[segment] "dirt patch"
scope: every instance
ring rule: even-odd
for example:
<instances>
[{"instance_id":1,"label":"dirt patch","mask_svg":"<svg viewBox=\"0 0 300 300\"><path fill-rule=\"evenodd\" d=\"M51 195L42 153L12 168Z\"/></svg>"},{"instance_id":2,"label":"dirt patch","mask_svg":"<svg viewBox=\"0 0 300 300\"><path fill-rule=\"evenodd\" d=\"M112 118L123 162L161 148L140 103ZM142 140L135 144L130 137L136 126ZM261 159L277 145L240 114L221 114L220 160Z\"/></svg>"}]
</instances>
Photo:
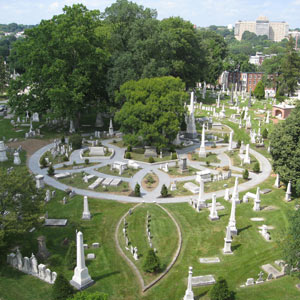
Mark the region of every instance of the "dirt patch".
<instances>
[{"instance_id":1,"label":"dirt patch","mask_svg":"<svg viewBox=\"0 0 300 300\"><path fill-rule=\"evenodd\" d=\"M143 189L145 189L147 191L151 191L155 189L158 185L159 184L159 180L158 176L154 173L150 173L146 174L142 181L142 185ZM147 178L150 174L153 180L153 183L148 182L147 179Z\"/></svg>"},{"instance_id":2,"label":"dirt patch","mask_svg":"<svg viewBox=\"0 0 300 300\"><path fill-rule=\"evenodd\" d=\"M7 143L8 146L10 147L17 148L21 145L24 150L26 151L27 155L27 159L30 158L31 155L41 148L53 142L52 140L31 139L28 139L26 140L20 141Z\"/></svg>"}]
</instances>

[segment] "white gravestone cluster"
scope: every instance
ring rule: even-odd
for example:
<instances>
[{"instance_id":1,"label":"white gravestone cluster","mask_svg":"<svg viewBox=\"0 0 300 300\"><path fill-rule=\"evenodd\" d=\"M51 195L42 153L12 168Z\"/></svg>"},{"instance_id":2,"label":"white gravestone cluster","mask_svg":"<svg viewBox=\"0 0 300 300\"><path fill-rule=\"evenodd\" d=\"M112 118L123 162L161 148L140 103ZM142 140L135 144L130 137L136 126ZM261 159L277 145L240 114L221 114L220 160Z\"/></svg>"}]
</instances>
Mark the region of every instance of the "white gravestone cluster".
<instances>
[{"instance_id":1,"label":"white gravestone cluster","mask_svg":"<svg viewBox=\"0 0 300 300\"><path fill-rule=\"evenodd\" d=\"M51 270L47 268L44 264L38 264L37 260L34 254L29 258L27 257L23 257L21 253L18 248L17 253L10 253L7 257L7 263L11 265L14 268L18 269L18 270L30 275L34 276L48 283L53 284L54 284L55 280L56 280L57 274L56 272L51 272Z\"/></svg>"}]
</instances>

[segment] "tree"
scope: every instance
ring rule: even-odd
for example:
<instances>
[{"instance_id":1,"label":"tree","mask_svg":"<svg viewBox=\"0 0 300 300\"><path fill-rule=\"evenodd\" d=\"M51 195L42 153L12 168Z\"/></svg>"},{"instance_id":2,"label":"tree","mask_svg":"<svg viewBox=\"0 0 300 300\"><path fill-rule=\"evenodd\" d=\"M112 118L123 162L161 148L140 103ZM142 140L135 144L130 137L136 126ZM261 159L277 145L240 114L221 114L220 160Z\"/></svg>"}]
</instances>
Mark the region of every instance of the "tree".
<instances>
[{"instance_id":1,"label":"tree","mask_svg":"<svg viewBox=\"0 0 300 300\"><path fill-rule=\"evenodd\" d=\"M50 165L47 171L47 172L49 176L53 176L55 173L55 171L52 165Z\"/></svg>"},{"instance_id":2,"label":"tree","mask_svg":"<svg viewBox=\"0 0 300 300\"><path fill-rule=\"evenodd\" d=\"M161 196L163 197L167 197L168 195L168 189L164 183L161 189Z\"/></svg>"},{"instance_id":3,"label":"tree","mask_svg":"<svg viewBox=\"0 0 300 300\"><path fill-rule=\"evenodd\" d=\"M6 66L4 61L3 57L0 56L0 92L2 92L5 88L8 81L7 74Z\"/></svg>"},{"instance_id":4,"label":"tree","mask_svg":"<svg viewBox=\"0 0 300 300\"><path fill-rule=\"evenodd\" d=\"M106 46L106 38L101 33L102 22L100 18L100 13L96 10L90 11L82 5L78 4L71 7L65 6L62 14L54 16L51 20L44 20L37 26L26 31L26 38L15 43L12 50L12 61L17 62L25 72L10 84L10 105L20 114L27 110L33 112L37 112L57 118L62 117L74 120L75 126L79 123L81 112L88 107L101 101L102 107L106 107L105 78L107 61L109 56Z\"/></svg>"},{"instance_id":5,"label":"tree","mask_svg":"<svg viewBox=\"0 0 300 300\"><path fill-rule=\"evenodd\" d=\"M76 293L72 298L68 298L67 300L108 300L108 295L104 293L96 292L91 293L83 292L78 292L80 293Z\"/></svg>"},{"instance_id":6,"label":"tree","mask_svg":"<svg viewBox=\"0 0 300 300\"><path fill-rule=\"evenodd\" d=\"M140 189L140 185L137 183L136 183L134 191L134 195L137 197L140 197L141 196Z\"/></svg>"},{"instance_id":7,"label":"tree","mask_svg":"<svg viewBox=\"0 0 300 300\"><path fill-rule=\"evenodd\" d=\"M124 103L121 109L115 114L115 121L120 124L120 129L124 134L123 140L130 145L151 145L160 148L165 148L172 143L180 129L180 125L184 118L185 109L184 108L184 101L187 96L184 92L184 84L179 78L167 77L143 79L137 81L130 81L122 85L116 99L120 103Z\"/></svg>"},{"instance_id":8,"label":"tree","mask_svg":"<svg viewBox=\"0 0 300 300\"><path fill-rule=\"evenodd\" d=\"M243 173L243 179L248 180L249 178L249 172L246 168Z\"/></svg>"},{"instance_id":9,"label":"tree","mask_svg":"<svg viewBox=\"0 0 300 300\"><path fill-rule=\"evenodd\" d=\"M258 100L264 99L265 95L265 88L263 82L260 80L257 84L254 90L254 96L258 99L260 99Z\"/></svg>"},{"instance_id":10,"label":"tree","mask_svg":"<svg viewBox=\"0 0 300 300\"><path fill-rule=\"evenodd\" d=\"M59 273L54 284L53 283L52 292L52 299L55 300L65 300L74 294L74 290L67 279L60 273Z\"/></svg>"},{"instance_id":11,"label":"tree","mask_svg":"<svg viewBox=\"0 0 300 300\"><path fill-rule=\"evenodd\" d=\"M6 168L0 168L0 245L0 249L5 246L9 246L22 238L33 227L39 228L41 222L39 218L42 211L43 197L42 192L37 190L35 185L35 181L33 177L24 167L12 170L8 174Z\"/></svg>"},{"instance_id":12,"label":"tree","mask_svg":"<svg viewBox=\"0 0 300 300\"><path fill-rule=\"evenodd\" d=\"M228 285L226 280L221 277L219 277L215 285L214 285L210 291L210 299L213 300L229 300L233 299L233 293L229 291Z\"/></svg>"},{"instance_id":13,"label":"tree","mask_svg":"<svg viewBox=\"0 0 300 300\"><path fill-rule=\"evenodd\" d=\"M69 143L72 144L72 148L75 150L80 149L82 146L82 139L81 135L77 134L73 134L69 139Z\"/></svg>"},{"instance_id":14,"label":"tree","mask_svg":"<svg viewBox=\"0 0 300 300\"><path fill-rule=\"evenodd\" d=\"M160 270L160 261L153 249L150 249L147 253L143 266L143 270L146 272L150 273L157 272Z\"/></svg>"},{"instance_id":15,"label":"tree","mask_svg":"<svg viewBox=\"0 0 300 300\"><path fill-rule=\"evenodd\" d=\"M300 211L298 208L298 210L291 212L288 218L288 226L286 234L282 244L282 249L283 257L284 259L291 269L294 268L298 268L298 271L299 270L300 264Z\"/></svg>"},{"instance_id":16,"label":"tree","mask_svg":"<svg viewBox=\"0 0 300 300\"><path fill-rule=\"evenodd\" d=\"M203 76L206 81L212 84L216 84L217 80L221 74L223 70L223 61L227 55L227 45L222 36L212 31L203 30L199 30L197 33L200 45L203 47L204 51L205 60L205 64L203 70Z\"/></svg>"},{"instance_id":17,"label":"tree","mask_svg":"<svg viewBox=\"0 0 300 300\"><path fill-rule=\"evenodd\" d=\"M291 36L287 44L286 53L283 58L281 62L281 72L282 72L281 76L282 82L286 85L288 94L291 95L293 94L297 86L298 81L300 77L300 58L298 53L296 52L295 47L295 42L294 40Z\"/></svg>"},{"instance_id":18,"label":"tree","mask_svg":"<svg viewBox=\"0 0 300 300\"><path fill-rule=\"evenodd\" d=\"M269 134L271 153L273 164L273 170L280 175L281 179L286 185L290 179L292 182L292 188L295 184L297 179L300 178L300 150L299 146L300 140L300 107L298 104L286 120L276 125L273 131Z\"/></svg>"},{"instance_id":19,"label":"tree","mask_svg":"<svg viewBox=\"0 0 300 300\"><path fill-rule=\"evenodd\" d=\"M262 136L265 140L266 138L267 140L268 136L269 133L267 128L263 128L265 129L262 131Z\"/></svg>"},{"instance_id":20,"label":"tree","mask_svg":"<svg viewBox=\"0 0 300 300\"><path fill-rule=\"evenodd\" d=\"M253 167L253 172L258 173L260 172L260 167L259 162L256 162Z\"/></svg>"}]
</instances>

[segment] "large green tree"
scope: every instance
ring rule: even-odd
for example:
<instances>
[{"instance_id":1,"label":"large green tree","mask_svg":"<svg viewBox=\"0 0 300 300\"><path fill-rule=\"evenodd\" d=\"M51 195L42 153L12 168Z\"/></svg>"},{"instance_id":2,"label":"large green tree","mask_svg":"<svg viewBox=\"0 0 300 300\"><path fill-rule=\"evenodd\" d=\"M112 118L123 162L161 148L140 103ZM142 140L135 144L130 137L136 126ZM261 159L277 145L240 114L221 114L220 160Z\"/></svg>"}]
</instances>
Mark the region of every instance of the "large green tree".
<instances>
[{"instance_id":1,"label":"large green tree","mask_svg":"<svg viewBox=\"0 0 300 300\"><path fill-rule=\"evenodd\" d=\"M273 168L275 172L280 174L281 180L286 183L290 180L293 182L294 187L296 182L300 177L300 105L298 105L291 113L285 122L280 123L276 125L274 129L269 136L270 140L271 153L273 160Z\"/></svg>"},{"instance_id":2,"label":"large green tree","mask_svg":"<svg viewBox=\"0 0 300 300\"><path fill-rule=\"evenodd\" d=\"M204 50L205 61L205 65L202 71L203 73L203 79L212 84L216 84L219 77L224 69L223 66L223 61L227 54L227 45L223 37L213 31L203 30L198 30L197 33L199 41Z\"/></svg>"},{"instance_id":3,"label":"large green tree","mask_svg":"<svg viewBox=\"0 0 300 300\"><path fill-rule=\"evenodd\" d=\"M265 96L265 87L262 81L260 80L257 84L254 90L254 96L258 99L260 100L264 98Z\"/></svg>"},{"instance_id":4,"label":"large green tree","mask_svg":"<svg viewBox=\"0 0 300 300\"><path fill-rule=\"evenodd\" d=\"M40 224L39 221L43 200L42 193L36 189L34 180L32 174L31 176L25 168L20 168L7 172L6 168L0 168L0 245L0 249L11 244L12 242L17 240L29 231L32 227L36 227Z\"/></svg>"},{"instance_id":5,"label":"large green tree","mask_svg":"<svg viewBox=\"0 0 300 300\"><path fill-rule=\"evenodd\" d=\"M296 52L295 47L295 42L294 40L291 36L287 44L286 52L282 59L281 64L281 79L282 83L286 86L286 91L289 95L293 94L297 86L298 81L300 77L300 58L298 52Z\"/></svg>"},{"instance_id":6,"label":"large green tree","mask_svg":"<svg viewBox=\"0 0 300 300\"><path fill-rule=\"evenodd\" d=\"M3 57L0 56L0 91L1 93L4 89L8 81L8 76L5 63Z\"/></svg>"},{"instance_id":7,"label":"large green tree","mask_svg":"<svg viewBox=\"0 0 300 300\"><path fill-rule=\"evenodd\" d=\"M105 36L99 29L102 25L100 18L100 12L96 10L90 11L82 5L75 5L71 7L65 6L62 14L55 16L50 20L43 20L38 26L26 31L26 38L22 41L17 41L14 45L12 59L22 66L24 73L11 83L10 94L10 104L19 114L27 110L34 112L47 113L55 117L63 117L79 121L80 113L87 107L101 101L104 108L106 103L105 84L106 63L108 59ZM23 92L26 87L28 92Z\"/></svg>"},{"instance_id":8,"label":"large green tree","mask_svg":"<svg viewBox=\"0 0 300 300\"><path fill-rule=\"evenodd\" d=\"M134 145L140 144L156 146L160 148L168 146L175 138L180 128L180 125L184 119L184 102L186 99L185 87L183 82L178 78L171 77L166 77L146 79L142 79L138 81L130 81L122 85L116 99L117 103L124 103L121 109L115 114L115 120L120 124L120 128L124 135L124 140L128 143Z\"/></svg>"}]
</instances>

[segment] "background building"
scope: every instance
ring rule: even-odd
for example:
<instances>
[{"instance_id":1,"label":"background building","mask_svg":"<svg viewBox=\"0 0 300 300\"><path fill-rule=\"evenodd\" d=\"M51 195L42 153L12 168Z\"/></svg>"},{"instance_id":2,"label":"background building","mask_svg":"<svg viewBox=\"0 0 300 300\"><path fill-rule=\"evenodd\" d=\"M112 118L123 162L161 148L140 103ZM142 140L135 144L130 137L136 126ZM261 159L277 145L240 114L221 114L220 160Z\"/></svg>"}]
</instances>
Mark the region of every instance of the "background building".
<instances>
[{"instance_id":1,"label":"background building","mask_svg":"<svg viewBox=\"0 0 300 300\"><path fill-rule=\"evenodd\" d=\"M237 40L241 40L244 32L247 31L254 33L258 36L265 35L271 40L274 41L278 42L288 37L289 29L289 25L285 22L271 22L265 17L260 17L255 21L238 21L235 25L235 37Z\"/></svg>"}]
</instances>

